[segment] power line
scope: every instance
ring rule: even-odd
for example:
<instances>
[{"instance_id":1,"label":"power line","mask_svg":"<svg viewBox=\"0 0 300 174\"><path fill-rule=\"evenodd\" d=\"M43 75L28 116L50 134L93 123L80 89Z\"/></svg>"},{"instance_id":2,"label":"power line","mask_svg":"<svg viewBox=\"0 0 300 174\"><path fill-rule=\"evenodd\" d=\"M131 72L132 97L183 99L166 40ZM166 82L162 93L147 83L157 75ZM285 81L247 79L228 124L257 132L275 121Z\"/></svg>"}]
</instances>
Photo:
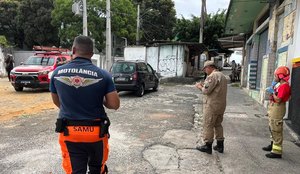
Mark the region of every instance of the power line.
<instances>
[{"instance_id":1,"label":"power line","mask_svg":"<svg viewBox=\"0 0 300 174\"><path fill-rule=\"evenodd\" d=\"M158 31L162 31L162 30L166 32L166 31L170 31L167 29L161 28L150 22L147 21L145 22L152 26L156 28Z\"/></svg>"},{"instance_id":2,"label":"power line","mask_svg":"<svg viewBox=\"0 0 300 174\"><path fill-rule=\"evenodd\" d=\"M146 40L148 40L149 41L150 40L151 41L151 39L149 39L149 37L152 37L147 34L147 30L144 29L142 26L141 28L145 35L144 36L146 38ZM146 35L148 35L146 36ZM148 36L148 37L147 37Z\"/></svg>"}]
</instances>

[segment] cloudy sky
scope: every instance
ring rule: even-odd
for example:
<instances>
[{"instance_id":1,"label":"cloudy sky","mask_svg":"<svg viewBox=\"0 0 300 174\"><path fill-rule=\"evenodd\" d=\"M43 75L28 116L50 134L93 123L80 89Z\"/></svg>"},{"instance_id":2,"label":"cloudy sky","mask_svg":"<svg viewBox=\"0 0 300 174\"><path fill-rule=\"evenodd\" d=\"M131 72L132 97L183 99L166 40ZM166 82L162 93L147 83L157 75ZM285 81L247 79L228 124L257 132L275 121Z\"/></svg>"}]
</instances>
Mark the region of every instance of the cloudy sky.
<instances>
[{"instance_id":1,"label":"cloudy sky","mask_svg":"<svg viewBox=\"0 0 300 174\"><path fill-rule=\"evenodd\" d=\"M175 3L175 7L177 16L180 17L181 17L182 14L184 17L185 18L191 18L191 15L198 16L200 16L201 2L201 0L173 0ZM211 13L215 13L219 10L217 9L227 9L229 5L230 0L207 0L206 2L206 6L208 14Z\"/></svg>"}]
</instances>

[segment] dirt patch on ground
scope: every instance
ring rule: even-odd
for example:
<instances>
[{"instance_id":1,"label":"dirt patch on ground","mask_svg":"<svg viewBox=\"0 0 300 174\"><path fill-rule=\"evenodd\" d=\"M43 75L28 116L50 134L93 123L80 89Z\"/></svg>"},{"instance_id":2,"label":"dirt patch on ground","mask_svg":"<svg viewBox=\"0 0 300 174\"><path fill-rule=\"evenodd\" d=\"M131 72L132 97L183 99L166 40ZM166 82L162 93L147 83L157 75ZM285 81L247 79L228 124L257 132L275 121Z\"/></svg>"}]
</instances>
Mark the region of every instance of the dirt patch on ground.
<instances>
[{"instance_id":1,"label":"dirt patch on ground","mask_svg":"<svg viewBox=\"0 0 300 174\"><path fill-rule=\"evenodd\" d=\"M24 91L20 92L16 92L10 83L7 78L0 78L0 122L6 121L12 119L13 117L26 116L34 115L48 109L56 109L56 107L52 102L51 96L49 91L42 90L38 89L34 89L24 88Z\"/></svg>"}]
</instances>

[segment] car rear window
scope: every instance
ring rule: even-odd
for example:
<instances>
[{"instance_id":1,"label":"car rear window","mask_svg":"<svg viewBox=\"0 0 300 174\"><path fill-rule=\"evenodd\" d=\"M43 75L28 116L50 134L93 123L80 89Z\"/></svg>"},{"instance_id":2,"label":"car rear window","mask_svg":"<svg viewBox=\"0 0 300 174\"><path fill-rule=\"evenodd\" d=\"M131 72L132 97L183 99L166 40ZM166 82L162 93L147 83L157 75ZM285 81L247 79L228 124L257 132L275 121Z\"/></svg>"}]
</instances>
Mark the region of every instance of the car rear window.
<instances>
[{"instance_id":1,"label":"car rear window","mask_svg":"<svg viewBox=\"0 0 300 174\"><path fill-rule=\"evenodd\" d=\"M27 65L38 65L49 66L53 65L55 61L54 57L44 57L32 56L28 58L24 64Z\"/></svg>"},{"instance_id":2,"label":"car rear window","mask_svg":"<svg viewBox=\"0 0 300 174\"><path fill-rule=\"evenodd\" d=\"M121 62L123 63L114 63L112 69L112 73L131 73L135 72L135 63L125 62Z\"/></svg>"}]
</instances>

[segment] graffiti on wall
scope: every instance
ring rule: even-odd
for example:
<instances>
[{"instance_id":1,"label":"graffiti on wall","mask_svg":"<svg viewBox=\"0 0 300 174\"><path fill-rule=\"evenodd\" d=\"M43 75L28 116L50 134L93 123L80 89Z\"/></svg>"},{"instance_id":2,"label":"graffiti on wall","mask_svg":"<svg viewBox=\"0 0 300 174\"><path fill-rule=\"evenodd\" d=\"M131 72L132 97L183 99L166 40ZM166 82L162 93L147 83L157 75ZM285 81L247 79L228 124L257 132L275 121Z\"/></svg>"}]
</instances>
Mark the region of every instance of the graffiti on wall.
<instances>
[{"instance_id":1,"label":"graffiti on wall","mask_svg":"<svg viewBox=\"0 0 300 174\"><path fill-rule=\"evenodd\" d=\"M172 74L176 72L176 56L174 55L168 55L168 56L164 58L159 60L159 68L160 72L168 73L172 73Z\"/></svg>"},{"instance_id":2,"label":"graffiti on wall","mask_svg":"<svg viewBox=\"0 0 300 174\"><path fill-rule=\"evenodd\" d=\"M125 60L133 60L140 59L141 57L151 65L153 69L160 73L162 77L180 77L185 75L186 68L186 64L184 60L185 55L184 46L175 46L171 45L173 46L150 47L126 47L125 50Z\"/></svg>"},{"instance_id":3,"label":"graffiti on wall","mask_svg":"<svg viewBox=\"0 0 300 174\"><path fill-rule=\"evenodd\" d=\"M182 72L182 64L180 60L174 55L169 55L159 60L159 70L163 76L168 76L166 77L173 76L177 76L178 74L176 73L181 72Z\"/></svg>"}]
</instances>

